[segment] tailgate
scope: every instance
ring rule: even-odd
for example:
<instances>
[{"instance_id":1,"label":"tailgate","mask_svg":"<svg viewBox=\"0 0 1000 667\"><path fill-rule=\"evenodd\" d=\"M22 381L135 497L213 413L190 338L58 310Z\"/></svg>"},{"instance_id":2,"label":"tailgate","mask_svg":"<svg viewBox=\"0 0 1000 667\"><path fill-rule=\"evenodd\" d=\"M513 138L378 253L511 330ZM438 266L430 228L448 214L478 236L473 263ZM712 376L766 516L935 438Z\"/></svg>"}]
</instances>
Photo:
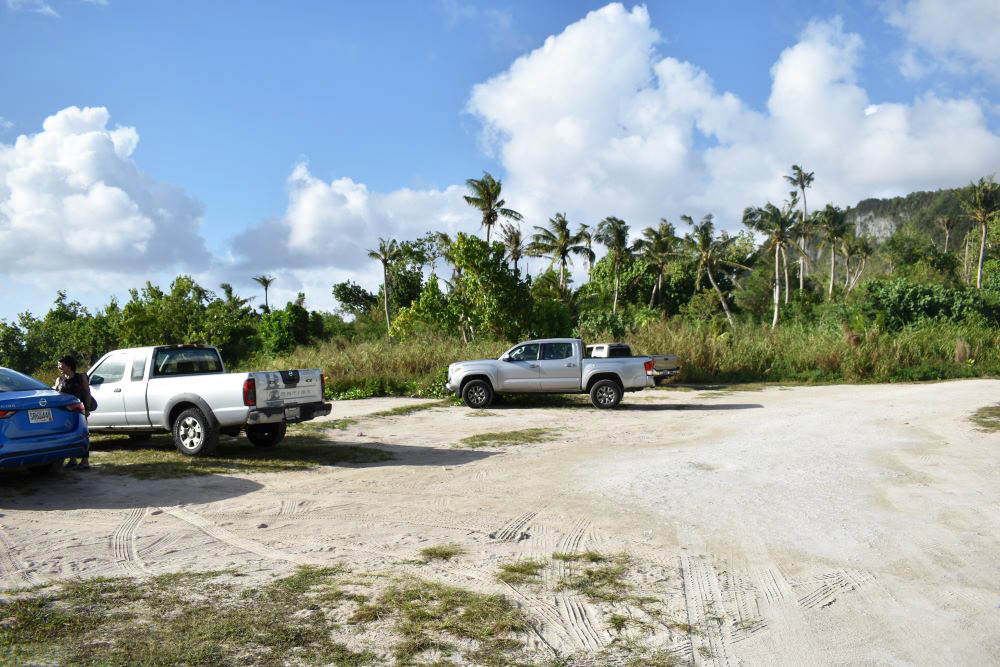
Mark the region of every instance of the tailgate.
<instances>
[{"instance_id":1,"label":"tailgate","mask_svg":"<svg viewBox=\"0 0 1000 667\"><path fill-rule=\"evenodd\" d=\"M661 371L666 370L676 370L680 368L680 361L678 355L653 355L654 368Z\"/></svg>"},{"instance_id":2,"label":"tailgate","mask_svg":"<svg viewBox=\"0 0 1000 667\"><path fill-rule=\"evenodd\" d=\"M323 398L323 393L320 369L306 369L304 370L265 371L251 372L250 376L255 380L256 390L256 406L261 407L276 407L321 402Z\"/></svg>"}]
</instances>

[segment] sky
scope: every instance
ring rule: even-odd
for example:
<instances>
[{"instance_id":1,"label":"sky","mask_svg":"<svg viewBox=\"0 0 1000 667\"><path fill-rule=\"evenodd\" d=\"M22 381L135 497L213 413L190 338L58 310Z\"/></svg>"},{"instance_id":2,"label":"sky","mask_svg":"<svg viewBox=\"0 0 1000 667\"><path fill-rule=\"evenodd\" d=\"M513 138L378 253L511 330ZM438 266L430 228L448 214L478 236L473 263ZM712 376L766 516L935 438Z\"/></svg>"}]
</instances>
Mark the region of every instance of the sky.
<instances>
[{"instance_id":1,"label":"sky","mask_svg":"<svg viewBox=\"0 0 1000 667\"><path fill-rule=\"evenodd\" d=\"M431 230L479 232L479 217L463 200L465 181L488 171L502 181L507 204L524 214L525 235L560 211L575 225L614 215L630 223L634 235L665 217L685 232L678 216L714 214L719 227L738 232L743 208L788 198L784 176L797 163L817 176L807 198L810 208L958 186L1000 170L1000 4L994 0L845 0L618 4L570 1L492 3L455 0L352 2L214 2L139 0L0 0L0 320L46 312L60 289L93 310L150 281L163 285L185 272L212 290L227 281L246 297L261 292L251 276L272 274L271 303L283 303L303 290L310 308L333 311L332 283L350 279L376 291L382 270L366 253L381 238L414 239Z\"/></svg>"}]
</instances>

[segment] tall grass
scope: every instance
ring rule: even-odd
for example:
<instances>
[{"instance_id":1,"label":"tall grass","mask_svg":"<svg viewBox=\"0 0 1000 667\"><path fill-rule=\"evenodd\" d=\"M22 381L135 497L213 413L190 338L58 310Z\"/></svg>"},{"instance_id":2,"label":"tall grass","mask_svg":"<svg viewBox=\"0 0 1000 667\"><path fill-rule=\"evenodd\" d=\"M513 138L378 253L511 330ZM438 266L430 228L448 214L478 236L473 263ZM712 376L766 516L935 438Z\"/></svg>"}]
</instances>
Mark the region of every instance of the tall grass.
<instances>
[{"instance_id":1,"label":"tall grass","mask_svg":"<svg viewBox=\"0 0 1000 667\"><path fill-rule=\"evenodd\" d=\"M773 330L766 325L738 322L734 331L707 324L676 319L652 323L625 337L637 354L676 353L682 360L679 382L881 382L927 380L1000 375L1000 329L984 325L928 320L895 332L872 328L855 332L822 322L785 322ZM380 341L356 343L336 339L316 346L302 346L285 355L257 358L245 365L254 368L293 368L322 367L328 378L328 395L335 398L357 398L388 395L443 396L446 366L460 360L498 357L511 344L501 341L480 341L467 344L455 339L426 339L401 342Z\"/></svg>"}]
</instances>

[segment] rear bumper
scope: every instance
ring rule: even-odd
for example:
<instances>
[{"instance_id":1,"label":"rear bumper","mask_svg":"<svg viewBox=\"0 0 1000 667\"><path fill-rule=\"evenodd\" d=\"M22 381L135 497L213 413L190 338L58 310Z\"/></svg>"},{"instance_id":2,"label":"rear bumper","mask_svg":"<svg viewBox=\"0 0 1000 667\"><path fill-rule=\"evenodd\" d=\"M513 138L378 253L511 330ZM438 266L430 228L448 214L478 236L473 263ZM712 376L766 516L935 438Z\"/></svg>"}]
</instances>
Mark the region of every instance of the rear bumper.
<instances>
[{"instance_id":1,"label":"rear bumper","mask_svg":"<svg viewBox=\"0 0 1000 667\"><path fill-rule=\"evenodd\" d=\"M250 410L245 424L252 425L286 422L293 423L312 420L317 417L329 415L332 410L332 404L325 402L317 402L288 406L272 408L259 408ZM298 414L294 416L294 412L288 409L298 408Z\"/></svg>"},{"instance_id":2,"label":"rear bumper","mask_svg":"<svg viewBox=\"0 0 1000 667\"><path fill-rule=\"evenodd\" d=\"M47 463L68 458L82 458L88 456L89 448L89 436L84 433L82 441L77 433L67 442L52 442L38 443L31 445L22 444L12 445L6 442L0 449L0 468L16 468Z\"/></svg>"}]
</instances>

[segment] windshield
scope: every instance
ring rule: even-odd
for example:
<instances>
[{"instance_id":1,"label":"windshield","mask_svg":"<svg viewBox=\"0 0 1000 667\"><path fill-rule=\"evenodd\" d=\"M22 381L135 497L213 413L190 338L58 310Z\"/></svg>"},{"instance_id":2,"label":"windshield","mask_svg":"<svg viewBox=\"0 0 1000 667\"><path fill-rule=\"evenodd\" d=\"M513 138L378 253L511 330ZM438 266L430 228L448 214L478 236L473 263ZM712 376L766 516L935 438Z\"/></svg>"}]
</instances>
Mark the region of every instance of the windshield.
<instances>
[{"instance_id":1,"label":"windshield","mask_svg":"<svg viewBox=\"0 0 1000 667\"><path fill-rule=\"evenodd\" d=\"M0 392L21 391L26 391L42 389L48 389L49 387L35 379L12 370L4 368L0 368Z\"/></svg>"}]
</instances>

